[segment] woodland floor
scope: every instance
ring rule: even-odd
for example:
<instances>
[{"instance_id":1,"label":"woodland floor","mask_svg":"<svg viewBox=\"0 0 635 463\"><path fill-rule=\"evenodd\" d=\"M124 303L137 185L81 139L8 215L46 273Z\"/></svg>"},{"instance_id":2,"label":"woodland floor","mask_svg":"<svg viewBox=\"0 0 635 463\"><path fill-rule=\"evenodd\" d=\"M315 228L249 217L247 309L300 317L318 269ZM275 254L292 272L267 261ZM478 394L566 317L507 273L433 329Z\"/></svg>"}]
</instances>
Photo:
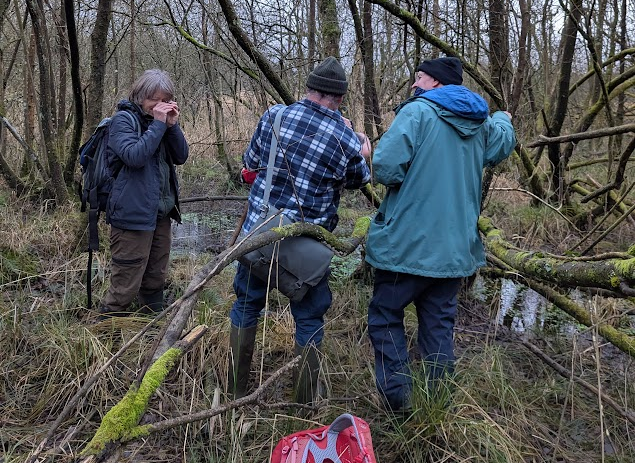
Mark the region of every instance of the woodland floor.
<instances>
[{"instance_id":1,"label":"woodland floor","mask_svg":"<svg viewBox=\"0 0 635 463\"><path fill-rule=\"evenodd\" d=\"M290 376L281 379L266 395L265 405L246 407L140 439L125 446L119 462L266 462L278 438L300 429L329 423L338 415L348 411L369 421L378 462L552 462L635 462L634 424L573 380L562 377L525 346L531 343L576 377L596 386L631 414L635 396L633 360L596 335L594 329L580 326L548 304L534 324L521 331L509 328L523 307L513 309L502 324L496 323L501 307L501 280L478 279L475 285L462 291L456 333L458 366L450 407L428 398L424 387L416 391L412 416L397 416L384 410L375 391L372 350L366 332L366 309L372 290L369 280L358 277L359 256L335 260L332 279L334 298L325 329L323 376L325 399L308 421L298 418L292 408L279 403L290 401L292 382ZM85 305L86 255L82 241L83 220L76 206L53 211L18 200L4 190L0 191L0 450L2 463L24 462L78 388L148 321L144 316L95 323ZM205 324L211 329L179 363L152 400L144 422L186 415L225 402L229 323L227 315L234 297L231 285L234 268L230 265L201 292L190 326ZM51 446L38 461L75 462L107 411L125 395L158 331L154 329L134 344L98 381L56 432ZM191 203L183 211L204 239L176 245L170 269L169 294L172 299L181 294L193 275L225 246L243 209L242 201ZM522 194L493 192L484 211L515 242L526 249L560 251L575 237L549 208L531 206ZM292 358L293 324L286 299L274 292L260 328L252 369L252 384L266 379ZM246 191L196 172L185 170L183 198L203 194L246 195ZM583 294L587 308L603 312L630 330L632 302ZM340 232L346 235L357 217L373 213L361 193L347 193L342 202ZM93 288L97 301L107 287L108 251L97 253ZM621 249L634 242L633 230L624 227L613 235L610 245ZM417 338L414 312L408 309L406 323L411 343ZM513 184L500 177L497 186ZM103 247L107 231L105 225L101 232Z\"/></svg>"}]
</instances>

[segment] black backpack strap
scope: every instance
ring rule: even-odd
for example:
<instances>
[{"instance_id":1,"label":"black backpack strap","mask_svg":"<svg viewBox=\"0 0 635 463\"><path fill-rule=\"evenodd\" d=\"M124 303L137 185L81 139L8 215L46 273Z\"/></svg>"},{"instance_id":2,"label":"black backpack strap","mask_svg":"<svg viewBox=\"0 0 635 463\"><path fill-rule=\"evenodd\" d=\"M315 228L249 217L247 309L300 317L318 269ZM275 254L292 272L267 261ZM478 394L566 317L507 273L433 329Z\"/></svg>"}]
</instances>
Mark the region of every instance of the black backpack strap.
<instances>
[{"instance_id":1,"label":"black backpack strap","mask_svg":"<svg viewBox=\"0 0 635 463\"><path fill-rule=\"evenodd\" d=\"M90 311L92 308L92 263L93 251L99 249L98 223L99 217L99 211L97 207L92 207L89 209L88 224L88 259L86 276L87 298L87 307ZM92 197L88 204L98 204L96 187L89 192L89 196L92 196L96 202L92 202Z\"/></svg>"},{"instance_id":2,"label":"black backpack strap","mask_svg":"<svg viewBox=\"0 0 635 463\"><path fill-rule=\"evenodd\" d=\"M92 309L92 264L93 250L89 248L88 251L88 260L86 277L87 297L87 309L90 310Z\"/></svg>"},{"instance_id":3,"label":"black backpack strap","mask_svg":"<svg viewBox=\"0 0 635 463\"><path fill-rule=\"evenodd\" d=\"M88 234L89 238L88 249L91 250L99 250L98 222L100 213L99 212L98 206L89 208L88 225ZM98 204L97 191L96 187L89 192L89 204Z\"/></svg>"}]
</instances>

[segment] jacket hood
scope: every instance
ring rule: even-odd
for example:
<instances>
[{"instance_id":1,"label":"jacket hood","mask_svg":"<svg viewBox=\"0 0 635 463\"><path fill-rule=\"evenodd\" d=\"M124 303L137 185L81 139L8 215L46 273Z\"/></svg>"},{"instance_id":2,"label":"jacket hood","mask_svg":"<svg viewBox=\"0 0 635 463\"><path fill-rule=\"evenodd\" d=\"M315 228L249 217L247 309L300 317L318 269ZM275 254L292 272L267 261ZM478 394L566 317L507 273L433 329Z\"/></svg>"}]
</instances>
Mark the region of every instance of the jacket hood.
<instances>
[{"instance_id":1,"label":"jacket hood","mask_svg":"<svg viewBox=\"0 0 635 463\"><path fill-rule=\"evenodd\" d=\"M489 109L485 100L479 95L460 85L447 85L442 87L425 92L422 97L428 100L436 103L440 106L450 111L458 116L479 121L485 120L489 114Z\"/></svg>"},{"instance_id":2,"label":"jacket hood","mask_svg":"<svg viewBox=\"0 0 635 463\"><path fill-rule=\"evenodd\" d=\"M433 106L439 117L452 126L462 138L469 138L477 132L488 116L489 110L488 105L482 97L463 86L455 85L448 85L440 88L431 90L424 93L421 97L426 100L433 103Z\"/></svg>"}]
</instances>

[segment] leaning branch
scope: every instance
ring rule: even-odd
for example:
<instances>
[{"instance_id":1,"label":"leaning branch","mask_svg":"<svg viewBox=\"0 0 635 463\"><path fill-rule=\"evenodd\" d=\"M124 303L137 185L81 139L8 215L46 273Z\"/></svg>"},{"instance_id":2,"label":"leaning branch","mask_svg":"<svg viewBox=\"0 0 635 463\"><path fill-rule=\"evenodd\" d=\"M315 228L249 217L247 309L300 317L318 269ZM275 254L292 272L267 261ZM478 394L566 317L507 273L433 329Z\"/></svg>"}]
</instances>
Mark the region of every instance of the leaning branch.
<instances>
[{"instance_id":1,"label":"leaning branch","mask_svg":"<svg viewBox=\"0 0 635 463\"><path fill-rule=\"evenodd\" d=\"M565 256L559 256L537 252L523 251L518 249L503 239L501 231L495 228L489 219L481 217L478 223L479 229L484 235L488 250L495 256L520 273L532 278L557 284L561 287L584 287L605 289L628 295L629 290L635 283L635 257L630 256L624 259L614 258L603 260L588 260L572 259Z\"/></svg>"},{"instance_id":2,"label":"leaning branch","mask_svg":"<svg viewBox=\"0 0 635 463\"><path fill-rule=\"evenodd\" d=\"M305 223L295 223L281 227L275 227L257 235L249 235L233 246L224 251L200 270L193 278L184 295L165 310L169 311L174 307L179 307L164 328L163 332L158 336L158 342L147 364L151 363L172 346L185 326L190 316L198 296L198 292L216 275L224 268L239 257L254 250L285 238L302 235L309 236L326 244L341 255L351 254L364 239L370 225L370 217L361 217L356 223L350 238L339 238L321 227L313 224Z\"/></svg>"},{"instance_id":3,"label":"leaning branch","mask_svg":"<svg viewBox=\"0 0 635 463\"><path fill-rule=\"evenodd\" d=\"M285 104L290 104L296 100L280 77L273 69L268 59L257 48L242 28L240 24L240 20L235 10L232 2L228 0L217 0L220 6L230 31L236 41L250 59L254 61L267 80L276 91Z\"/></svg>"},{"instance_id":4,"label":"leaning branch","mask_svg":"<svg viewBox=\"0 0 635 463\"><path fill-rule=\"evenodd\" d=\"M378 5L394 16L402 20L411 27L414 32L422 39L445 53L449 56L453 56L460 59L465 70L484 90L492 99L499 108L506 108L506 103L500 93L487 77L475 66L460 55L459 51L438 37L430 33L426 27L420 22L416 15L393 2L389 0L369 0L370 2Z\"/></svg>"}]
</instances>

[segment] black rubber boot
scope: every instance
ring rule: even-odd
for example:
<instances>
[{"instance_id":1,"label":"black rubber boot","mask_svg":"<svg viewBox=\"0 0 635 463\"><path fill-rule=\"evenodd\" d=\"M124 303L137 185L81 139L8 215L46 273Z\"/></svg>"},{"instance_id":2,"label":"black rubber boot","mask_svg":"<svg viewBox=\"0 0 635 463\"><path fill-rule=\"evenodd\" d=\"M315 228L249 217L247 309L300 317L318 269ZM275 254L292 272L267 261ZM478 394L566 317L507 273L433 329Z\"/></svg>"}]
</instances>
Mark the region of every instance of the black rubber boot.
<instances>
[{"instance_id":1,"label":"black rubber boot","mask_svg":"<svg viewBox=\"0 0 635 463\"><path fill-rule=\"evenodd\" d=\"M228 387L227 392L237 399L243 397L247 394L247 388L257 329L257 325L249 328L238 328L232 324L230 334L230 353L228 373Z\"/></svg>"},{"instance_id":2,"label":"black rubber boot","mask_svg":"<svg viewBox=\"0 0 635 463\"><path fill-rule=\"evenodd\" d=\"M318 378L320 369L319 346L311 343L304 347L296 343L294 350L295 356L301 355L300 365L293 370L294 392L294 400L296 403L313 405L318 395Z\"/></svg>"},{"instance_id":3,"label":"black rubber boot","mask_svg":"<svg viewBox=\"0 0 635 463\"><path fill-rule=\"evenodd\" d=\"M148 314L159 313L163 311L164 307L164 292L163 288L157 291L149 292L144 292L140 291L138 295L139 311L141 313Z\"/></svg>"}]
</instances>

